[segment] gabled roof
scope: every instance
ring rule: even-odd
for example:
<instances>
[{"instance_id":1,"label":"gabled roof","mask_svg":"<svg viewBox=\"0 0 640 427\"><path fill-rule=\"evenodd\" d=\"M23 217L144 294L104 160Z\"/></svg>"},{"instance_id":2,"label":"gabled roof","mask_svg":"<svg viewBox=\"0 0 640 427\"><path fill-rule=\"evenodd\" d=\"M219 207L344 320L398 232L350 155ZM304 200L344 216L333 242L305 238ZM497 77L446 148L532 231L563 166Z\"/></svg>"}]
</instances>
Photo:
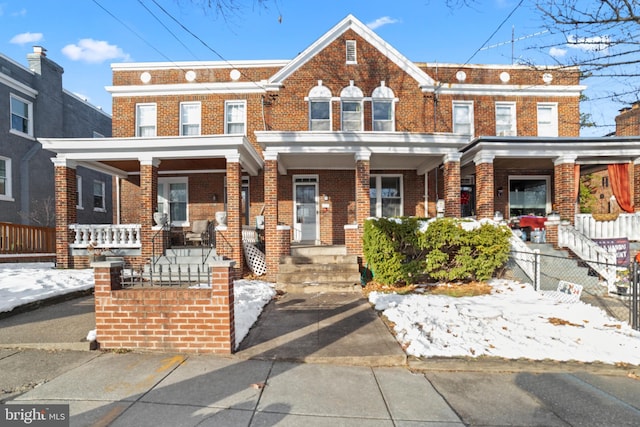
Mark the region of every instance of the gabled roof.
<instances>
[{"instance_id":1,"label":"gabled roof","mask_svg":"<svg viewBox=\"0 0 640 427\"><path fill-rule=\"evenodd\" d=\"M435 81L415 64L390 45L355 17L351 13L316 41L270 78L268 84L272 89L276 89L290 76L299 68L320 52L348 30L352 30L364 39L388 58L411 77L416 80L421 87L431 87L435 86Z\"/></svg>"}]
</instances>

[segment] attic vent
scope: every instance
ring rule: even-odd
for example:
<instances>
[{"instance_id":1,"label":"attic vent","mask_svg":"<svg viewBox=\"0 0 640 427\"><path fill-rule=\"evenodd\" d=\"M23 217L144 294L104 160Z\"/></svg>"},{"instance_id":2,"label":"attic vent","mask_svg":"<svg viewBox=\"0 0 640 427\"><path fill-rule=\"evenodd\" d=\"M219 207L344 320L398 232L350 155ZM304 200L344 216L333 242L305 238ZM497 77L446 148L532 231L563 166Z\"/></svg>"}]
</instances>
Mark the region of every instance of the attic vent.
<instances>
[{"instance_id":1,"label":"attic vent","mask_svg":"<svg viewBox=\"0 0 640 427\"><path fill-rule=\"evenodd\" d=\"M347 40L346 43L346 63L349 64L356 64L357 62L357 58L356 41L354 40Z\"/></svg>"}]
</instances>

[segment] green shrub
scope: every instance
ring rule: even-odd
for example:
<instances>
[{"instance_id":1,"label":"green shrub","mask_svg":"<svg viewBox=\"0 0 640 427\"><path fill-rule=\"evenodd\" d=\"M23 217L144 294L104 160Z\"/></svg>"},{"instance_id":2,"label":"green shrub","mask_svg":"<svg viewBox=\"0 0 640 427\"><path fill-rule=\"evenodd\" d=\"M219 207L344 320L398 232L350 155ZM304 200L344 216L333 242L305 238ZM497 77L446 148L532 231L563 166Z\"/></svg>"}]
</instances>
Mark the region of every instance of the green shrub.
<instances>
[{"instance_id":1,"label":"green shrub","mask_svg":"<svg viewBox=\"0 0 640 427\"><path fill-rule=\"evenodd\" d=\"M364 255L378 282L385 284L413 283L426 274L433 279L441 281L456 281L487 280L507 261L510 245L509 240L511 233L507 227L484 223L475 229L465 230L461 219L443 218L431 221L425 231L420 231L421 222L414 218L381 219L369 220L365 222L363 242Z\"/></svg>"}]
</instances>

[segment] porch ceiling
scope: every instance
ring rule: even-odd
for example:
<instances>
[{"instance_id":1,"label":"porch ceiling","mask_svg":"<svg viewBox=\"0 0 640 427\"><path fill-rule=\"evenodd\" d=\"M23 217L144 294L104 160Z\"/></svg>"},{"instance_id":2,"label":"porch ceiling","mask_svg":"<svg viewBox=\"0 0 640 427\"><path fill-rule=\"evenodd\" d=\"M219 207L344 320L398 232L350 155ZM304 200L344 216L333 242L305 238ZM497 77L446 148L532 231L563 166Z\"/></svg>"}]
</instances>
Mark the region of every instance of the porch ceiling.
<instances>
[{"instance_id":1,"label":"porch ceiling","mask_svg":"<svg viewBox=\"0 0 640 427\"><path fill-rule=\"evenodd\" d=\"M115 175L124 175L140 171L140 161L159 161L159 171L213 170L226 169L226 161L239 161L243 169L252 175L256 175L263 166L263 158L244 135L214 135L210 136L130 138L51 139L47 138L39 139L45 149L56 153L56 161L65 162L71 161L97 170Z\"/></svg>"}]
</instances>

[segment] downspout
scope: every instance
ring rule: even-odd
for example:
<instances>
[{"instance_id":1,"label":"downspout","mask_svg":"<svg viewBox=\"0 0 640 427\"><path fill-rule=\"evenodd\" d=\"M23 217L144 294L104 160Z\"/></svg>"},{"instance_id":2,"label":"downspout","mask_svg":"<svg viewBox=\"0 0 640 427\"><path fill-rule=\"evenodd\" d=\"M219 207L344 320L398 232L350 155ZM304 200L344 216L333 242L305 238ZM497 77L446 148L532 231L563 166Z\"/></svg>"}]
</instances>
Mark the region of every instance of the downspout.
<instances>
[{"instance_id":1,"label":"downspout","mask_svg":"<svg viewBox=\"0 0 640 427\"><path fill-rule=\"evenodd\" d=\"M120 179L118 176L114 176L114 177L116 181L116 224L121 224L121 211L120 190Z\"/></svg>"}]
</instances>

